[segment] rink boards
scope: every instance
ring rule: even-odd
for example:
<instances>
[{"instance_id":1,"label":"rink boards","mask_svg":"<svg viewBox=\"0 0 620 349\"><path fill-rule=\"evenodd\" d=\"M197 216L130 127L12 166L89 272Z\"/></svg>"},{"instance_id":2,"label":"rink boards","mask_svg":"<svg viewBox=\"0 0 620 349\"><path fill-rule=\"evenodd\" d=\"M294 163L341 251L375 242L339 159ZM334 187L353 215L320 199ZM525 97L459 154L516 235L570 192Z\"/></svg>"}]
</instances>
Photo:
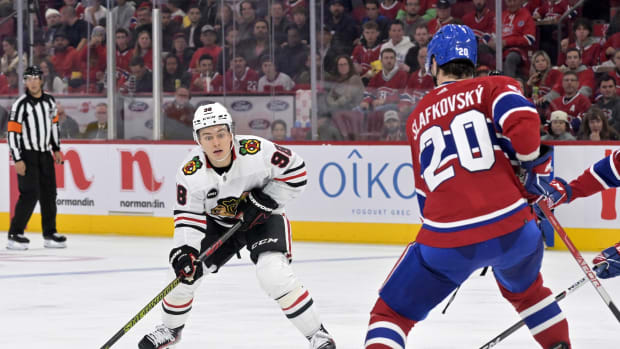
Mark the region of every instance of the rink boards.
<instances>
[{"instance_id":1,"label":"rink boards","mask_svg":"<svg viewBox=\"0 0 620 349\"><path fill-rule=\"evenodd\" d=\"M398 145L346 143L342 144L290 143L286 145L303 156L308 168L308 187L303 196L287 205L287 213L292 222L295 240L379 243L404 243L414 240L420 224L417 200L414 191L409 148L403 144ZM58 227L60 232L156 236L172 236L172 213L175 197L175 176L186 153L195 146L191 143L119 142L84 142L65 142L62 149L65 157L65 165L57 167L58 204ZM597 250L619 240L620 234L620 221L617 216L618 196L614 188L559 208L556 213L560 221L567 229L574 243L583 249ZM588 145L569 143L555 148L555 174L568 180L576 177L586 168L618 146L611 143L604 145ZM10 162L7 145L4 141L0 146L0 191L4 194L0 200L0 230L8 230L10 211L17 196L16 176ZM28 228L29 231L40 231L40 217L36 212ZM565 247L556 239L560 248Z\"/></svg>"}]
</instances>

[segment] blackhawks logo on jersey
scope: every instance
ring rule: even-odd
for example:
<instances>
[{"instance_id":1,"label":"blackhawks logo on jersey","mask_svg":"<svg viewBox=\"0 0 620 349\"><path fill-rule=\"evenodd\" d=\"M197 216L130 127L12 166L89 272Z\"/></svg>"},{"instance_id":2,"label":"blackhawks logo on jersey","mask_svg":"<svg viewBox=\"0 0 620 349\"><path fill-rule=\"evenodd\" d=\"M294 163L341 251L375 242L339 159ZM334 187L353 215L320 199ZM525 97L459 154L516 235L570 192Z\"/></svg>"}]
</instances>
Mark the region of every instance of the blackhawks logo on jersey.
<instances>
[{"instance_id":1,"label":"blackhawks logo on jersey","mask_svg":"<svg viewBox=\"0 0 620 349\"><path fill-rule=\"evenodd\" d=\"M217 200L217 206L211 209L211 214L224 217L235 217L238 203L240 198L230 197L225 198Z\"/></svg>"},{"instance_id":2,"label":"blackhawks logo on jersey","mask_svg":"<svg viewBox=\"0 0 620 349\"><path fill-rule=\"evenodd\" d=\"M194 156L189 162L185 164L182 170L185 175L191 175L195 173L198 169L202 168L203 165L198 156Z\"/></svg>"},{"instance_id":3,"label":"blackhawks logo on jersey","mask_svg":"<svg viewBox=\"0 0 620 349\"><path fill-rule=\"evenodd\" d=\"M259 140L253 139L245 139L240 141L240 145L241 145L240 151L239 151L241 155L253 155L260 151L261 149L261 144Z\"/></svg>"}]
</instances>

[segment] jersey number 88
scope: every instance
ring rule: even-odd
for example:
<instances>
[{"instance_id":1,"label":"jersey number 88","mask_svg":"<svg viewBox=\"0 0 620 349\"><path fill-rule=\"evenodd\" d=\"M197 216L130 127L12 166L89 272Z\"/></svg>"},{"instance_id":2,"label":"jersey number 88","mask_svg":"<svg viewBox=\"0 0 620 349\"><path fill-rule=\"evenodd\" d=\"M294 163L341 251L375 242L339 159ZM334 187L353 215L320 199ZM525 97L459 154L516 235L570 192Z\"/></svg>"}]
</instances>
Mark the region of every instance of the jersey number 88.
<instances>
[{"instance_id":1,"label":"jersey number 88","mask_svg":"<svg viewBox=\"0 0 620 349\"><path fill-rule=\"evenodd\" d=\"M455 176L453 164L438 172L436 171L447 162L456 157L463 168L471 172L475 172L488 170L495 164L495 156L491 139L484 114L476 110L471 110L454 117L450 125L450 129L444 132L440 126L433 126L422 133L420 137L420 155L429 147L433 147L430 161L426 167L422 167L422 175L430 191L433 191L443 182ZM442 154L446 148L446 137L450 136L454 138L454 142L457 154ZM474 136L477 143L472 145L467 133Z\"/></svg>"}]
</instances>

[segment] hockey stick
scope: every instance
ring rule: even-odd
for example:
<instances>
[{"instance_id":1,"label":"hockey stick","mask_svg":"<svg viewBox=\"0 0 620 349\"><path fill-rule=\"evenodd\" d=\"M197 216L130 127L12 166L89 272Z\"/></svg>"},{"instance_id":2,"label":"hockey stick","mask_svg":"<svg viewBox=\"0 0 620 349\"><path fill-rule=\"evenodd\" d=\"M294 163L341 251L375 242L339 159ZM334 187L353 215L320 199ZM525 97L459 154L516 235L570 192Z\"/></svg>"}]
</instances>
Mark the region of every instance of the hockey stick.
<instances>
[{"instance_id":1,"label":"hockey stick","mask_svg":"<svg viewBox=\"0 0 620 349\"><path fill-rule=\"evenodd\" d=\"M108 349L126 333L151 310L168 294L181 282L181 277L177 277L171 282L144 307L125 325L108 340L100 349ZM240 221L235 224L223 235L197 258L202 263L217 250L241 227L242 221Z\"/></svg>"},{"instance_id":2,"label":"hockey stick","mask_svg":"<svg viewBox=\"0 0 620 349\"><path fill-rule=\"evenodd\" d=\"M600 282L596 275L592 270L581 254L574 245L563 228L557 220L555 216L546 204L537 204L563 241L591 283L618 321L620 321L620 312L603 286Z\"/></svg>"},{"instance_id":3,"label":"hockey stick","mask_svg":"<svg viewBox=\"0 0 620 349\"><path fill-rule=\"evenodd\" d=\"M510 327L479 348L480 349L488 349L493 347L526 324L522 319ZM580 287L586 283L588 279L585 277L576 282L566 289L559 294L555 296L555 301L558 302L560 301Z\"/></svg>"}]
</instances>

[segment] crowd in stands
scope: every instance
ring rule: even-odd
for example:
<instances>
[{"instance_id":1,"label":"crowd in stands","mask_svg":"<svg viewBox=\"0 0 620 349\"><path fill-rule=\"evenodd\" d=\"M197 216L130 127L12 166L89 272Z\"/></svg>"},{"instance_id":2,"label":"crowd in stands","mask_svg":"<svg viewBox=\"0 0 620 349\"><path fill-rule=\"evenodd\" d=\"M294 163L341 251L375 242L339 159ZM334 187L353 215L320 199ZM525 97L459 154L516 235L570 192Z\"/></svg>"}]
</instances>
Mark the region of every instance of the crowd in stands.
<instances>
[{"instance_id":1,"label":"crowd in stands","mask_svg":"<svg viewBox=\"0 0 620 349\"><path fill-rule=\"evenodd\" d=\"M473 29L478 39L478 77L496 70L496 56L502 59L502 74L517 78L522 84L524 93L540 111L544 138L550 140L615 140L620 132L620 15L618 0L586 0L585 5L575 7L577 0L503 0L501 38L496 37L494 0L317 0L316 57L319 86L319 140L405 140L404 123L419 100L435 85L425 66L428 41L445 24L466 24ZM152 93L153 64L163 64L163 92L175 95L175 101L166 105L163 112L171 119L168 137L172 138L191 122L189 95L222 94L284 93L310 88L311 66L309 4L308 0L170 0L161 6L163 57L161 63L153 62L152 5L150 1L115 0L113 8L106 8L103 0L92 0L87 6L76 0L39 0L41 8L33 48L33 59L44 71L45 89L55 94L105 94L107 87L106 48L115 42L117 87L123 94ZM0 95L18 95L16 68L20 58L27 62L27 56L18 57L15 33L3 33L0 62ZM110 12L115 14L115 40L106 39L106 18ZM274 136L286 134L287 124L272 122ZM494 52L500 39L503 52Z\"/></svg>"}]
</instances>

